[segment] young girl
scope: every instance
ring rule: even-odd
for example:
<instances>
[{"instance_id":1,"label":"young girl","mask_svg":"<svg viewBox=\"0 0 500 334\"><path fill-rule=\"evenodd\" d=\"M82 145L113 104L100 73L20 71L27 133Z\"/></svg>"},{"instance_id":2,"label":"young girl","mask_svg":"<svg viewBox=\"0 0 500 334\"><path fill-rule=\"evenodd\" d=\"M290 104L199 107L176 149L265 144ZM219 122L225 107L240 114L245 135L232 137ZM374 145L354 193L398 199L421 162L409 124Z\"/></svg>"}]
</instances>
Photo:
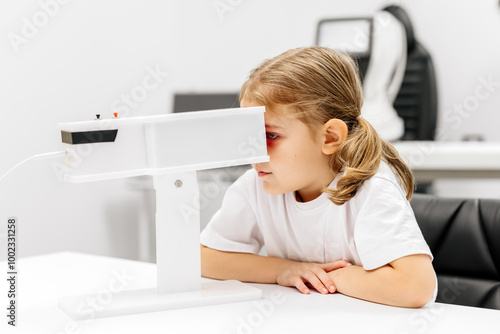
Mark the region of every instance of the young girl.
<instances>
[{"instance_id":1,"label":"young girl","mask_svg":"<svg viewBox=\"0 0 500 334\"><path fill-rule=\"evenodd\" d=\"M402 307L420 307L435 299L436 279L432 264L432 255L420 231L409 203L414 185L412 173L390 144L381 139L369 123L361 117L362 91L355 63L347 56L327 48L311 47L290 50L263 63L253 71L241 89L240 100L241 107L266 106L265 121L269 162L256 164L227 190L222 206L201 234L202 275L206 277L293 286L306 295L311 287L323 294L338 292L365 300ZM268 256L257 255L264 245Z\"/></svg>"}]
</instances>

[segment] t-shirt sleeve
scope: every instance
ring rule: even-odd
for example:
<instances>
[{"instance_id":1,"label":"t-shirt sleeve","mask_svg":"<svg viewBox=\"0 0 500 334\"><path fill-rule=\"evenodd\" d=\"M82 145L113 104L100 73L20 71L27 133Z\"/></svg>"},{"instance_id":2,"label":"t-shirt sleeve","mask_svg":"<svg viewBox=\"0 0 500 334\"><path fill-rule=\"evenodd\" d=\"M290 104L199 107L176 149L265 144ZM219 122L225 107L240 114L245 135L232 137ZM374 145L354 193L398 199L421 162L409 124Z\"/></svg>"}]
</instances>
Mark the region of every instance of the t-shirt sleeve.
<instances>
[{"instance_id":1,"label":"t-shirt sleeve","mask_svg":"<svg viewBox=\"0 0 500 334\"><path fill-rule=\"evenodd\" d=\"M391 180L377 177L373 177L369 182L365 182L356 196L355 206L358 213L355 220L354 237L359 257L365 270L372 270L405 256L416 254L427 254L433 259L431 252L421 232L411 207L400 187Z\"/></svg>"},{"instance_id":2,"label":"t-shirt sleeve","mask_svg":"<svg viewBox=\"0 0 500 334\"><path fill-rule=\"evenodd\" d=\"M201 234L201 243L207 247L223 251L238 252L258 254L262 247L263 243L263 239L254 208L256 203L252 203L252 193L255 193L255 179L252 174L252 170L243 175L234 183L229 187L225 194L221 208L217 211Z\"/></svg>"}]
</instances>

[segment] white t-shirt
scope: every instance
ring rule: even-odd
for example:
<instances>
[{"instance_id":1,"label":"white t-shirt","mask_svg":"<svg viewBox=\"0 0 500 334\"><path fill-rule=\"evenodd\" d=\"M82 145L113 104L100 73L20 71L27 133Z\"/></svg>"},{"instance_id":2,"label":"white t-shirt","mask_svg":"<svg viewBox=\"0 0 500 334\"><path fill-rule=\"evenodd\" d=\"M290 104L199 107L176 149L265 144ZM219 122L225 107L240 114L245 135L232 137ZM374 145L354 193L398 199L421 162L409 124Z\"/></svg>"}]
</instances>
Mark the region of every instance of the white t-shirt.
<instances>
[{"instance_id":1,"label":"white t-shirt","mask_svg":"<svg viewBox=\"0 0 500 334\"><path fill-rule=\"evenodd\" d=\"M264 245L269 256L284 258L298 261L324 263L344 259L367 270L372 270L404 256L415 254L427 254L432 258L432 254L422 235L410 205L394 173L388 165L382 162L378 171L373 177L365 181L352 199L340 206L333 204L326 193L311 201L303 203L297 201L293 193L270 195L264 191L262 182L253 169L241 176L226 192L221 209L213 217L201 235L201 243L208 247L223 251L252 253L257 254ZM340 175L331 182L330 187L335 187Z\"/></svg>"}]
</instances>

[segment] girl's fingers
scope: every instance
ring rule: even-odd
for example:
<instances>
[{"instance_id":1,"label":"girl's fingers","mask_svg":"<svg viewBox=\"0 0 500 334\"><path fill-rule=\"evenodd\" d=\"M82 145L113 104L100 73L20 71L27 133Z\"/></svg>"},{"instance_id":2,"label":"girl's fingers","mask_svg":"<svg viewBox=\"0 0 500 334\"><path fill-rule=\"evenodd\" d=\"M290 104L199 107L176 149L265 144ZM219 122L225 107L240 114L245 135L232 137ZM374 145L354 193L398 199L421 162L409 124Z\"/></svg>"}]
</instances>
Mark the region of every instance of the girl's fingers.
<instances>
[{"instance_id":1,"label":"girl's fingers","mask_svg":"<svg viewBox=\"0 0 500 334\"><path fill-rule=\"evenodd\" d=\"M332 293L336 292L336 287L328 273L334 270L351 265L350 263L344 260L337 261L331 262L325 264L311 263L303 263L295 264L286 270L277 277L277 283L284 286L295 286L302 294L309 294L310 290L306 284L310 285L310 287L316 289L319 293L324 294Z\"/></svg>"},{"instance_id":2,"label":"girl's fingers","mask_svg":"<svg viewBox=\"0 0 500 334\"><path fill-rule=\"evenodd\" d=\"M329 272L337 269L346 267L351 265L352 264L345 260L338 260L340 261L336 261L323 264L320 267L327 272Z\"/></svg>"},{"instance_id":3,"label":"girl's fingers","mask_svg":"<svg viewBox=\"0 0 500 334\"><path fill-rule=\"evenodd\" d=\"M327 294L330 292L329 291L325 286L323 283L314 272L309 272L305 274L304 277L316 290L322 294Z\"/></svg>"},{"instance_id":4,"label":"girl's fingers","mask_svg":"<svg viewBox=\"0 0 500 334\"><path fill-rule=\"evenodd\" d=\"M302 280L298 277L294 280L293 284L301 293L305 294L309 294L310 292L310 291Z\"/></svg>"},{"instance_id":5,"label":"girl's fingers","mask_svg":"<svg viewBox=\"0 0 500 334\"><path fill-rule=\"evenodd\" d=\"M329 293L334 293L336 290L336 288L333 282L327 273L323 270L319 268L318 269L316 273L316 274L319 279L328 290Z\"/></svg>"}]
</instances>

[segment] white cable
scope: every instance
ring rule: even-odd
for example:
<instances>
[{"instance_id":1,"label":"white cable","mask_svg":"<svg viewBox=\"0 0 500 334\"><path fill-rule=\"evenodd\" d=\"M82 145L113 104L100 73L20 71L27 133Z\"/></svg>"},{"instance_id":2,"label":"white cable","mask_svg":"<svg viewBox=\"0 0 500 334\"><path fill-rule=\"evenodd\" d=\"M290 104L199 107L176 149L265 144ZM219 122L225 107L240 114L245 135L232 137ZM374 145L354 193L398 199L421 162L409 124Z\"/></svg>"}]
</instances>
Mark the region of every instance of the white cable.
<instances>
[{"instance_id":1,"label":"white cable","mask_svg":"<svg viewBox=\"0 0 500 334\"><path fill-rule=\"evenodd\" d=\"M56 152L52 152L40 154L37 154L25 159L22 161L18 163L11 168L4 174L0 177L0 183L1 183L3 179L7 177L10 173L20 166L29 161L38 159L43 158L55 156L64 155L66 154L66 151L58 151Z\"/></svg>"}]
</instances>

